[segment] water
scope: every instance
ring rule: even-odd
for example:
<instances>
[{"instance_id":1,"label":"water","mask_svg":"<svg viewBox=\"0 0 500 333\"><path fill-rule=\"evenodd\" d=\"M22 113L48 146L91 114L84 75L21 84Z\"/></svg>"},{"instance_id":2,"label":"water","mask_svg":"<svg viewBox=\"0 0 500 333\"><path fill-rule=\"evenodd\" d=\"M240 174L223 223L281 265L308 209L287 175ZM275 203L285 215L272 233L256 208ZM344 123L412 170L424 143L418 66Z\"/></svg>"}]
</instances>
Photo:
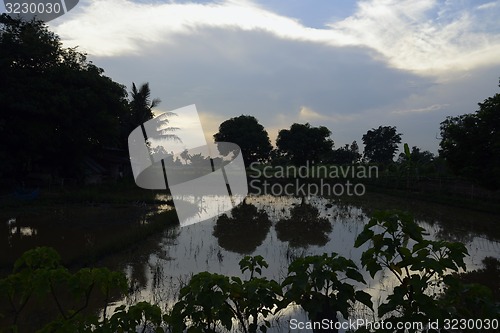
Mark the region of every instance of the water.
<instances>
[{"instance_id":1,"label":"water","mask_svg":"<svg viewBox=\"0 0 500 333\"><path fill-rule=\"evenodd\" d=\"M481 261L487 256L500 258L500 235L496 216L427 203L381 196L374 196L348 202L318 197L308 198L306 202L317 208L323 221L327 221L327 227L323 224L322 230L304 230L301 224L285 224L285 232L277 233L279 221L291 218L291 208L299 206L304 199L292 197L275 197L262 195L247 197L246 203L266 212L271 223L239 222L238 227L220 225L218 232L214 235L217 218L184 227L173 227L138 244L131 250L107 258L98 264L124 271L133 285L131 294L125 298L116 300L114 307L124 304L132 304L144 300L170 308L177 298L180 288L187 283L192 275L202 271L206 271L228 275L249 277L241 274L238 263L246 255L262 255L270 266L262 272L265 277L281 282L286 275L289 262L301 256L335 252L354 261L360 267L360 258L367 245L357 249L352 245L375 209L399 208L412 212L419 224L427 230L430 238L464 242L470 254L466 259L468 269L481 268ZM26 212L4 216L0 231L4 255L13 255L17 252L38 245L50 245L65 253L72 252L76 244L85 248L118 234L130 227L148 223L150 218L172 208L164 205L155 208L147 207L67 207L48 211ZM392 288L394 282L389 275L379 274L373 280L365 273L366 286L359 286L372 295L375 304L381 302ZM291 307L272 320L274 331L288 331L288 319L293 318L308 319L300 309ZM208 207L218 207L218 196L205 199ZM169 199L161 195L159 201ZM367 315L360 308L361 315Z\"/></svg>"},{"instance_id":2,"label":"water","mask_svg":"<svg viewBox=\"0 0 500 333\"><path fill-rule=\"evenodd\" d=\"M126 265L125 271L129 278L138 281L135 277L142 276L134 288L135 292L129 297L118 301L115 305L132 304L140 300L144 300L160 304L168 308L175 302L180 288L187 283L192 275L202 271L244 277L240 272L238 263L247 254L263 256L270 267L263 271L263 275L280 283L287 274L287 268L291 261L301 256L335 252L354 261L361 268L360 258L367 245L360 248L353 248L354 240L369 220L369 216L374 207L367 208L357 204L348 204L344 202L318 197L309 198L306 202L319 209L320 217L327 219L332 228L327 232L317 230L316 237L308 237L305 241L293 241L293 238L285 239L279 237L276 226L280 220L290 218L292 208L300 204L303 199L291 197L251 196L245 202L265 211L272 225L261 224L258 228L250 229L244 224L240 233L234 228L227 230L216 237L213 230L217 224L217 218L167 232L158 241L158 251L149 254L143 264L132 261ZM471 214L455 209L453 215L443 218L442 213L445 208L432 212L436 207L428 204L429 211L424 211L425 219L417 218L418 223L429 233L429 238L461 241L465 243L470 255L465 259L468 269L480 268L482 260L487 256L500 258L500 243L495 232L482 232L469 227L480 224L488 229L490 223L495 223L495 217L476 213ZM375 304L380 304L391 291L395 281L391 275L383 272L372 279L365 271L364 275L367 285L359 286L372 295ZM306 320L307 316L296 307L291 307L272 320L274 332L288 331L288 323L291 318ZM295 232L300 240L305 230L290 230L291 235ZM361 307L358 311L359 316L371 316ZM209 200L218 201L217 197L213 197Z\"/></svg>"}]
</instances>

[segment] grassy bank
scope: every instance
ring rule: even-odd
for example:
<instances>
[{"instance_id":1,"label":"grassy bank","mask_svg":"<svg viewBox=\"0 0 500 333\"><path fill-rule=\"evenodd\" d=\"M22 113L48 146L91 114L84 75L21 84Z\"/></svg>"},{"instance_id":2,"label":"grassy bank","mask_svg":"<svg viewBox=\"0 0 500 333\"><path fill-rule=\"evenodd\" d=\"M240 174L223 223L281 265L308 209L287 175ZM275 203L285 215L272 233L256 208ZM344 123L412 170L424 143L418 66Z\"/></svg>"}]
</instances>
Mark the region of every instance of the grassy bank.
<instances>
[{"instance_id":1,"label":"grassy bank","mask_svg":"<svg viewBox=\"0 0 500 333\"><path fill-rule=\"evenodd\" d=\"M303 177L297 176L285 177L288 174L278 174L275 177L269 170L267 174L259 173L254 172L249 173L248 179L250 192L261 194L275 194L270 192L272 185L277 184L282 188L289 184L293 184L293 188L292 192L297 191L297 184L316 184L319 186L342 184L346 190L346 183L349 182L352 190L355 184L363 184L367 193L376 193L398 197L403 197L408 200L417 200L457 207L464 208L476 211L498 214L498 207L500 203L500 193L484 189L458 179L431 179L423 178L419 180L414 179L408 182L403 178L381 176L376 178L357 178L355 174L354 177L322 178L322 174L317 171L310 173L315 177ZM267 182L267 188L262 185ZM327 194L323 193L324 196L330 196ZM338 195L344 197L348 195Z\"/></svg>"},{"instance_id":2,"label":"grassy bank","mask_svg":"<svg viewBox=\"0 0 500 333\"><path fill-rule=\"evenodd\" d=\"M95 185L79 186L51 187L40 188L38 197L30 200L17 199L15 195L5 195L0 198L0 207L41 206L60 204L74 204L85 205L108 204L153 204L164 203L158 201L157 194L169 194L167 191L151 190L139 188L134 182L119 182L117 183L111 183Z\"/></svg>"},{"instance_id":3,"label":"grassy bank","mask_svg":"<svg viewBox=\"0 0 500 333\"><path fill-rule=\"evenodd\" d=\"M378 193L405 199L410 200L416 200L456 207L458 207L475 211L495 214L499 214L498 207L500 202L490 201L479 198L471 199L463 196L459 196L447 193L423 192L412 190L407 190L382 186L375 184L367 184L367 191L373 193Z\"/></svg>"}]
</instances>

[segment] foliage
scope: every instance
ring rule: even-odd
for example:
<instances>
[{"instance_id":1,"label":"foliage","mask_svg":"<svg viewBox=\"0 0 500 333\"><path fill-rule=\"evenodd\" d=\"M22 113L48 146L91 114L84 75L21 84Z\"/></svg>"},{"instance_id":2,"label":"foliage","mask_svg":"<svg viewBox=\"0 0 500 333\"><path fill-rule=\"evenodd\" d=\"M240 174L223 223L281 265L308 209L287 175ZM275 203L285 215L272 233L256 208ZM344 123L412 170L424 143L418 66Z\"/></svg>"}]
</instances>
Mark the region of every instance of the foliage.
<instances>
[{"instance_id":1,"label":"foliage","mask_svg":"<svg viewBox=\"0 0 500 333\"><path fill-rule=\"evenodd\" d=\"M324 156L332 150L334 143L330 137L332 132L327 128L323 126L317 127L311 127L310 123L302 124L293 123L289 130L285 129L279 131L276 144L281 154L286 157L296 165L305 165L308 161L311 165L316 163L321 163Z\"/></svg>"},{"instance_id":2,"label":"foliage","mask_svg":"<svg viewBox=\"0 0 500 333\"><path fill-rule=\"evenodd\" d=\"M375 163L387 164L393 162L393 159L398 148L397 144L401 143L401 134L397 133L396 126L379 126L378 128L367 131L367 133L363 135L362 140L365 145L364 152L364 157L367 161Z\"/></svg>"},{"instance_id":3,"label":"foliage","mask_svg":"<svg viewBox=\"0 0 500 333\"><path fill-rule=\"evenodd\" d=\"M370 295L362 291L355 291L353 285L346 281L350 280L356 282L365 283L363 277L359 272L353 261L345 258L333 252L331 255L324 254L320 256L310 256L298 259L290 264L287 278L283 281L283 286L288 289L285 295L287 299L301 305L312 321L320 322L325 319L337 321L337 311L339 311L346 320L349 316L349 311L354 303L358 301L371 308L372 304Z\"/></svg>"},{"instance_id":4,"label":"foliage","mask_svg":"<svg viewBox=\"0 0 500 333\"><path fill-rule=\"evenodd\" d=\"M421 174L428 174L435 167L434 163L434 156L431 152L427 151L421 151L417 146L413 146L410 152L409 146L406 142L404 145L404 152L400 154L398 158L397 163L394 167L399 175L404 173L406 178L406 187L409 188L410 184L410 180L413 176L418 180Z\"/></svg>"},{"instance_id":5,"label":"foliage","mask_svg":"<svg viewBox=\"0 0 500 333\"><path fill-rule=\"evenodd\" d=\"M500 94L497 93L492 97L487 98L483 103L479 103L479 110L472 114L467 114L454 117L449 117L441 123L441 138L439 154L445 158L452 170L459 175L464 176L476 181L485 186L492 189L500 189Z\"/></svg>"},{"instance_id":6,"label":"foliage","mask_svg":"<svg viewBox=\"0 0 500 333\"><path fill-rule=\"evenodd\" d=\"M173 332L181 332L188 328L188 332L216 332L219 325L228 330L233 329L233 318L236 319L245 333L261 331L265 333L271 324L266 319L279 302L278 298L281 294L281 289L277 281L254 277L256 273L260 275L263 267L268 266L261 256L253 257L247 256L240 261L241 272L250 271L250 280L242 280L237 277L229 277L218 274L205 272L194 275L187 286L181 290L179 300L175 305L171 315ZM259 321L261 317L263 322L259 327Z\"/></svg>"},{"instance_id":7,"label":"foliage","mask_svg":"<svg viewBox=\"0 0 500 333\"><path fill-rule=\"evenodd\" d=\"M122 116L121 121L122 131L125 136L122 140L122 143L125 144L129 135L136 127L141 125L154 117L153 108L157 107L161 101L159 98L151 99L151 93L149 83L143 83L138 89L134 83L132 83L132 89L130 93L131 98L128 105L127 112ZM149 132L148 133L149 139L181 141L179 137L171 132L178 130L178 128L169 126L169 118L177 114L170 112L164 112L156 118L157 122L157 127L153 133L152 128L148 128ZM164 155L167 153L161 145L157 146L150 140L148 143L152 153L158 153Z\"/></svg>"},{"instance_id":8,"label":"foliage","mask_svg":"<svg viewBox=\"0 0 500 333\"><path fill-rule=\"evenodd\" d=\"M161 308L156 305L151 304L147 302L140 302L131 306L127 309L124 305L118 307L110 318L102 323L95 324L93 329L88 331L101 333L116 332L146 332L165 333L166 320L167 316L163 314Z\"/></svg>"},{"instance_id":9,"label":"foliage","mask_svg":"<svg viewBox=\"0 0 500 333\"><path fill-rule=\"evenodd\" d=\"M130 103L131 114L132 120L133 125L142 124L148 120L153 118L153 114L152 109L159 105L160 99L156 98L151 100L150 96L151 94L148 82L141 85L138 90L135 84L136 83L132 83L132 89L130 95L132 99Z\"/></svg>"},{"instance_id":10,"label":"foliage","mask_svg":"<svg viewBox=\"0 0 500 333\"><path fill-rule=\"evenodd\" d=\"M42 304L45 308L53 303L59 314L56 318L46 318L48 322L39 332L134 332L139 328L153 328L155 332L164 332L162 326L165 326L164 315L159 307L145 302L141 302L129 307L119 306L108 319L107 309L113 295L117 293L125 293L128 289L128 284L125 276L120 272L113 272L105 268L84 268L72 273L60 264L60 257L55 250L45 247L40 247L25 252L15 263L13 273L0 281L0 295L2 299L8 299L12 321L10 330L16 331L22 326L21 321L28 321L22 315L23 311L29 304L36 305ZM96 295L100 295L103 300L104 311L101 319L93 313L88 311L89 304Z\"/></svg>"},{"instance_id":11,"label":"foliage","mask_svg":"<svg viewBox=\"0 0 500 333\"><path fill-rule=\"evenodd\" d=\"M456 318L475 319L481 318L484 319L497 317L500 312L500 261L492 257L486 257L483 261L484 268L451 276L446 277L446 287L443 294L438 299L441 304L449 309L452 316Z\"/></svg>"},{"instance_id":12,"label":"foliage","mask_svg":"<svg viewBox=\"0 0 500 333\"><path fill-rule=\"evenodd\" d=\"M479 283L491 289L492 293L493 299L500 303L500 260L496 258L492 257L487 257L482 260L483 268L472 271L466 272L458 275L459 280L466 284Z\"/></svg>"},{"instance_id":13,"label":"foliage","mask_svg":"<svg viewBox=\"0 0 500 333\"><path fill-rule=\"evenodd\" d=\"M353 141L351 145L346 144L345 146L331 151L325 154L324 158L324 162L339 165L346 165L358 163L362 156L359 152L359 148L357 142Z\"/></svg>"},{"instance_id":14,"label":"foliage","mask_svg":"<svg viewBox=\"0 0 500 333\"><path fill-rule=\"evenodd\" d=\"M438 298L437 302L442 307L448 310L449 318L482 319L489 319L498 317L500 310L500 303L494 301L491 289L484 285L477 283L464 283L457 277L448 275L444 277L444 282L446 286L443 294Z\"/></svg>"},{"instance_id":15,"label":"foliage","mask_svg":"<svg viewBox=\"0 0 500 333\"><path fill-rule=\"evenodd\" d=\"M218 324L220 324L230 330L232 326L232 314L231 309L227 301L230 291L230 281L228 277L219 274L215 274L207 272L202 272L193 276L186 287L182 288L180 293L179 300L175 305L172 311L171 318L172 327L174 332L183 332L189 323L189 331L194 332L215 332Z\"/></svg>"},{"instance_id":16,"label":"foliage","mask_svg":"<svg viewBox=\"0 0 500 333\"><path fill-rule=\"evenodd\" d=\"M10 275L0 281L0 298L8 300L12 321L12 330L19 324L22 312L30 302L36 304L44 300L51 300L58 312L58 317L44 328L42 332L54 331L57 326L57 331L72 331L71 328L84 327L97 324L97 316L82 316L87 308L92 295L97 293L104 297L106 308L113 292L125 292L128 286L125 276L121 273L110 271L106 268L84 268L73 274L60 264L60 258L57 252L51 248L41 247L26 252L17 260Z\"/></svg>"},{"instance_id":17,"label":"foliage","mask_svg":"<svg viewBox=\"0 0 500 333\"><path fill-rule=\"evenodd\" d=\"M103 70L86 59L86 55L73 48L63 48L58 36L48 30L45 24L39 21L24 21L1 14L0 19L0 70L2 77L0 84L0 103L2 107L0 115L0 135L4 139L0 149L0 176L20 178L28 172L49 170L54 174L73 177L78 176L82 160L86 155L100 151L104 146L117 146L120 135L120 118L127 110L126 92L123 86L103 75Z\"/></svg>"},{"instance_id":18,"label":"foliage","mask_svg":"<svg viewBox=\"0 0 500 333\"><path fill-rule=\"evenodd\" d=\"M214 138L215 142L229 142L237 144L241 149L245 163L248 167L253 162L263 162L269 159L269 155L272 149L268 134L264 128L255 117L247 115L241 115L227 120L220 124L218 133L214 134ZM226 154L231 153L228 151L221 151L222 154Z\"/></svg>"},{"instance_id":19,"label":"foliage","mask_svg":"<svg viewBox=\"0 0 500 333\"><path fill-rule=\"evenodd\" d=\"M374 213L372 218L359 235L355 242L355 247L359 247L370 241L370 247L362 254L361 261L373 278L378 271L389 270L399 283L385 302L378 307L378 313L379 317L389 316L389 320L427 322L428 319L447 318L448 312L440 306L431 292L443 287L444 279L450 271L457 271L465 268L464 257L468 254L464 244L437 240L433 241L424 238L424 229L419 226L408 213L397 211L384 211Z\"/></svg>"},{"instance_id":20,"label":"foliage","mask_svg":"<svg viewBox=\"0 0 500 333\"><path fill-rule=\"evenodd\" d=\"M398 163L402 164L409 163L414 166L423 167L430 164L434 161L434 156L431 152L427 151L423 151L419 148L415 146L411 147L411 152L407 143L404 143L404 152L399 155L398 159Z\"/></svg>"}]
</instances>

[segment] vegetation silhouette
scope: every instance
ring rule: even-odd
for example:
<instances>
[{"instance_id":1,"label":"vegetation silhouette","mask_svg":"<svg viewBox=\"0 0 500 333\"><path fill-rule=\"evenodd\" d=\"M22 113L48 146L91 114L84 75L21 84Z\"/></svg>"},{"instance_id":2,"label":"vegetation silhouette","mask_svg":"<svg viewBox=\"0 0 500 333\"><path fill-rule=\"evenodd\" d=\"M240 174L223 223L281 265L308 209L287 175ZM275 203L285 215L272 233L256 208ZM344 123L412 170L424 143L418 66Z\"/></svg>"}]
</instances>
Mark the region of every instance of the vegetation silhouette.
<instances>
[{"instance_id":1,"label":"vegetation silhouette","mask_svg":"<svg viewBox=\"0 0 500 333\"><path fill-rule=\"evenodd\" d=\"M326 244L329 239L328 235L332 230L332 226L330 222L327 218L321 217L318 209L310 204L303 202L306 200L302 199L302 202L298 205L294 206L290 211L291 215L289 219L281 219L276 223L275 227L278 239L284 242L289 242L291 247L307 247L311 245L322 246Z\"/></svg>"},{"instance_id":2,"label":"vegetation silhouette","mask_svg":"<svg viewBox=\"0 0 500 333\"><path fill-rule=\"evenodd\" d=\"M279 131L276 141L279 156L285 157L286 158L296 165L305 165L307 161L311 164L320 163L324 160L324 155L331 151L334 145L333 141L330 137L332 132L324 126L312 127L309 123L303 124L293 123L289 129L284 129Z\"/></svg>"},{"instance_id":3,"label":"vegetation silhouette","mask_svg":"<svg viewBox=\"0 0 500 333\"><path fill-rule=\"evenodd\" d=\"M267 131L264 128L255 117L247 115L241 115L227 120L220 124L218 132L214 136L215 142L231 142L237 144L241 149L245 163L247 167L253 162L263 162L268 160L271 152L272 148ZM223 150L219 152L225 156L231 152Z\"/></svg>"},{"instance_id":4,"label":"vegetation silhouette","mask_svg":"<svg viewBox=\"0 0 500 333\"><path fill-rule=\"evenodd\" d=\"M0 115L0 134L3 140L0 150L0 177L19 181L31 172L43 172L62 177L81 177L82 162L86 156L101 153L105 147L112 147L119 144L120 130L120 119L127 111L127 94L124 87L103 74L104 71L87 60L86 55L73 48L63 48L59 37L50 31L44 23L39 21L25 21L2 14L0 18L0 70L2 77L0 84L0 99L2 103L2 111Z\"/></svg>"},{"instance_id":5,"label":"vegetation silhouette","mask_svg":"<svg viewBox=\"0 0 500 333\"><path fill-rule=\"evenodd\" d=\"M347 144L343 147L337 148L325 153L323 159L324 163L339 165L346 165L355 164L359 162L362 156L359 152L359 147L356 141L352 141L351 145Z\"/></svg>"},{"instance_id":6,"label":"vegetation silhouette","mask_svg":"<svg viewBox=\"0 0 500 333\"><path fill-rule=\"evenodd\" d=\"M486 99L482 103L478 103L479 109L475 113L462 115L454 117L448 117L442 122L440 127L441 133L441 139L439 152L441 156L445 158L448 164L455 173L473 180L485 187L495 190L500 189L500 94L496 93L495 95Z\"/></svg>"},{"instance_id":7,"label":"vegetation silhouette","mask_svg":"<svg viewBox=\"0 0 500 333\"><path fill-rule=\"evenodd\" d=\"M226 213L219 216L213 230L213 234L218 240L219 245L226 250L242 254L249 254L254 252L258 246L262 244L266 237L270 229L271 223L266 212L262 210L258 210L254 205L246 203L245 199L241 204L231 210L231 218Z\"/></svg>"},{"instance_id":8,"label":"vegetation silhouette","mask_svg":"<svg viewBox=\"0 0 500 333\"><path fill-rule=\"evenodd\" d=\"M384 164L389 164L393 162L393 159L398 149L397 144L401 143L401 133L397 133L396 126L379 126L378 128L367 131L367 133L363 135L362 140L365 145L364 152L364 157L368 162Z\"/></svg>"}]
</instances>

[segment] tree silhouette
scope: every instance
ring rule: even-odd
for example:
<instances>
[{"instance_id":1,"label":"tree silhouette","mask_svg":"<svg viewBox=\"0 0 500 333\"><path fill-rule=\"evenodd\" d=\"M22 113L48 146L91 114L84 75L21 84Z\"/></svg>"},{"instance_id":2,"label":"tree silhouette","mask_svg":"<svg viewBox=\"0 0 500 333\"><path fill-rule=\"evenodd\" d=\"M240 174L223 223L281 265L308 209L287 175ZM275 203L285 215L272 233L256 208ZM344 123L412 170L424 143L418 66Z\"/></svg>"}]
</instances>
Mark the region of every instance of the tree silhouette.
<instances>
[{"instance_id":1,"label":"tree silhouette","mask_svg":"<svg viewBox=\"0 0 500 333\"><path fill-rule=\"evenodd\" d=\"M359 152L359 148L356 141L353 141L351 145L346 144L345 146L331 151L324 155L324 162L335 164L344 165L357 163L361 159L361 155Z\"/></svg>"},{"instance_id":2,"label":"tree silhouette","mask_svg":"<svg viewBox=\"0 0 500 333\"><path fill-rule=\"evenodd\" d=\"M125 134L127 138L131 131L147 122L155 117L153 110L156 107L160 104L161 100L157 98L151 99L151 93L149 83L143 83L138 89L134 82L130 93L131 99L128 105L129 112L122 122L125 129ZM157 150L163 147L161 141L166 140L181 141L179 137L172 133L180 128L169 126L170 118L177 115L172 112L165 112L158 115L154 121L154 132L149 127L148 136L148 143L152 153L161 153Z\"/></svg>"},{"instance_id":3,"label":"tree silhouette","mask_svg":"<svg viewBox=\"0 0 500 333\"><path fill-rule=\"evenodd\" d=\"M323 126L317 127L311 127L310 123L302 124L294 123L289 130L284 129L279 132L276 142L279 152L292 161L295 165L303 165L307 162L312 163L319 163L323 161L325 155L332 151L334 143L332 139L330 139L331 131L327 128Z\"/></svg>"},{"instance_id":4,"label":"tree silhouette","mask_svg":"<svg viewBox=\"0 0 500 333\"><path fill-rule=\"evenodd\" d=\"M364 157L370 162L383 164L387 164L391 163L398 149L397 144L401 143L401 134L397 133L396 126L379 126L379 128L370 130L365 134L363 135L362 140L365 145L364 153Z\"/></svg>"},{"instance_id":5,"label":"tree silhouette","mask_svg":"<svg viewBox=\"0 0 500 333\"><path fill-rule=\"evenodd\" d=\"M105 147L116 146L120 140L120 126L119 121L126 112L127 105L125 88L104 75L104 71L87 60L85 54L79 52L74 48L63 48L58 36L51 32L42 21L24 21L1 14L0 19L0 72L2 76L0 83L0 134L2 141L0 148L0 177L20 180L30 172L44 172L60 177L81 177L81 167L86 156L98 154Z\"/></svg>"},{"instance_id":6,"label":"tree silhouette","mask_svg":"<svg viewBox=\"0 0 500 333\"><path fill-rule=\"evenodd\" d=\"M453 171L458 174L478 181L489 188L496 189L500 188L500 94L498 93L491 97L486 99L483 103L479 103L479 110L472 114L467 114L455 117L449 117L441 123L441 129L440 156L444 157Z\"/></svg>"},{"instance_id":7,"label":"tree silhouette","mask_svg":"<svg viewBox=\"0 0 500 333\"><path fill-rule=\"evenodd\" d=\"M250 163L258 161L265 161L267 160L272 149L267 131L264 128L254 116L243 115L224 121L219 127L219 131L214 136L215 142L229 142L237 144L241 149L245 163L248 167ZM223 154L229 154L229 151L219 151Z\"/></svg>"},{"instance_id":8,"label":"tree silhouette","mask_svg":"<svg viewBox=\"0 0 500 333\"><path fill-rule=\"evenodd\" d=\"M160 104L161 100L157 98L151 100L151 93L149 83L143 83L138 90L134 82L132 85L131 95L132 99L130 103L131 117L135 124L141 124L145 122L150 119L152 119L154 115L152 109Z\"/></svg>"}]
</instances>

